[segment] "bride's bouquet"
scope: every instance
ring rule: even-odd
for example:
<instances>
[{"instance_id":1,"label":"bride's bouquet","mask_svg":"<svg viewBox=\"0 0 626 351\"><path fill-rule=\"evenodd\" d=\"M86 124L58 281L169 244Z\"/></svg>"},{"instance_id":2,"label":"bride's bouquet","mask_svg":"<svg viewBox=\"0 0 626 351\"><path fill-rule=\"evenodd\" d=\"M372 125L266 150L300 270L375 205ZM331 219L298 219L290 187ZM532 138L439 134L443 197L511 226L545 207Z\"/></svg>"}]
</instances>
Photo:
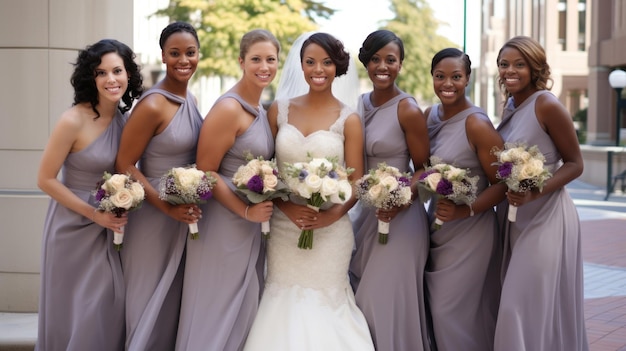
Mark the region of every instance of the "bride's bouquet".
<instances>
[{"instance_id":1,"label":"bride's bouquet","mask_svg":"<svg viewBox=\"0 0 626 351\"><path fill-rule=\"evenodd\" d=\"M381 209L388 209L405 205L411 203L410 175L407 173L402 173L395 167L389 166L385 163L379 163L377 168L371 170L356 182L356 196L366 205ZM389 223L378 220L379 243L386 244L388 240L389 228Z\"/></svg>"},{"instance_id":2,"label":"bride's bouquet","mask_svg":"<svg viewBox=\"0 0 626 351\"><path fill-rule=\"evenodd\" d=\"M212 190L218 180L209 172L205 172L197 169L194 164L188 167L176 167L171 169L162 176L159 185L159 198L174 205L187 204L198 204L205 203L212 195ZM189 223L190 238L194 240L198 238L198 228L197 223Z\"/></svg>"},{"instance_id":3,"label":"bride's bouquet","mask_svg":"<svg viewBox=\"0 0 626 351\"><path fill-rule=\"evenodd\" d=\"M458 205L463 204L470 206L475 201L477 194L477 185L479 176L469 176L469 170L456 167L445 163L438 158L433 156L430 160L431 166L425 167L425 171L419 176L419 187L439 197L443 197L453 202ZM433 226L435 230L440 228L443 223L440 219L436 218ZM428 197L419 196L425 202Z\"/></svg>"},{"instance_id":4,"label":"bride's bouquet","mask_svg":"<svg viewBox=\"0 0 626 351\"><path fill-rule=\"evenodd\" d=\"M289 190L278 176L278 171L274 160L266 160L262 157L253 158L251 154L245 157L249 160L247 164L240 166L233 176L232 181L236 187L236 191L246 196L251 203L258 203L280 197L286 201L288 198ZM270 226L269 221L264 221L261 226L261 230L264 238L269 238L270 234Z\"/></svg>"},{"instance_id":5,"label":"bride's bouquet","mask_svg":"<svg viewBox=\"0 0 626 351\"><path fill-rule=\"evenodd\" d=\"M541 192L543 188L544 182L552 176L550 172L544 167L545 158L536 145L529 147L522 143L505 143L503 150L495 149L493 151L499 162L493 163L498 166L496 177L506 183L507 187L514 192L525 192L536 188ZM508 220L512 222L516 222L517 207L509 203Z\"/></svg>"},{"instance_id":6,"label":"bride's bouquet","mask_svg":"<svg viewBox=\"0 0 626 351\"><path fill-rule=\"evenodd\" d=\"M140 207L145 197L145 192L143 186L138 182L125 174L111 174L105 171L102 180L99 184L94 194L98 210L115 214L117 217L121 217L125 212L136 209ZM120 251L123 241L123 234L114 230L114 237L113 242L116 250Z\"/></svg>"},{"instance_id":7,"label":"bride's bouquet","mask_svg":"<svg viewBox=\"0 0 626 351\"><path fill-rule=\"evenodd\" d=\"M347 176L354 170L350 168L345 168L338 164L337 158L326 157L328 158L312 158L308 162L286 163L283 176L292 193L306 199L308 207L313 209L319 212L320 207L326 203L343 204L352 196L352 188ZM301 234L298 241L298 247L302 249L312 249L313 243L313 230L302 230Z\"/></svg>"}]
</instances>

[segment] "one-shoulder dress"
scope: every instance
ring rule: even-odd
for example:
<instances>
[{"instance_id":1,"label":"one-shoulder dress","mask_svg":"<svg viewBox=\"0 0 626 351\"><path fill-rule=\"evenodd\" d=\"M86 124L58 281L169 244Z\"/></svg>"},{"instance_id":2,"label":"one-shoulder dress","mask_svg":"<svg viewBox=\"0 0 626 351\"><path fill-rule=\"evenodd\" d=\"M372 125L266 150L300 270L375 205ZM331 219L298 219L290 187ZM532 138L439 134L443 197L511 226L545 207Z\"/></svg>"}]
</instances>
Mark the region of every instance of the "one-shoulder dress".
<instances>
[{"instance_id":1,"label":"one-shoulder dress","mask_svg":"<svg viewBox=\"0 0 626 351\"><path fill-rule=\"evenodd\" d=\"M251 222L230 211L215 199L210 199L203 209L203 216L199 223L199 239L188 240L181 313L176 350L213 350L218 351L241 350L255 317L258 308L263 279L264 259L260 223ZM247 163L246 153L250 153L255 157L261 156L267 160L272 158L274 151L274 142L265 111L262 107L254 107L247 103L237 94L227 93L219 99L232 98L237 100L247 112L256 117L245 132L236 138L234 143L222 159L218 172L224 182L234 191L232 177L239 167Z\"/></svg>"},{"instance_id":2,"label":"one-shoulder dress","mask_svg":"<svg viewBox=\"0 0 626 351\"><path fill-rule=\"evenodd\" d=\"M257 315L243 350L276 351L320 351L365 351L374 349L366 320L356 304L348 276L348 269L354 242L354 237L350 220L347 214L326 228L314 229L313 249L300 249L297 245L301 230L281 211L275 207L271 221L271 236L267 243L267 274L264 291ZM279 168L284 167L284 162L294 163L306 161L308 152L313 157L338 157L340 163L344 162L344 144L343 127L346 119L352 111L345 105L339 117L329 130L320 130L306 136L288 122L289 100L279 100L278 124L279 128L276 138L276 157Z\"/></svg>"},{"instance_id":3,"label":"one-shoulder dress","mask_svg":"<svg viewBox=\"0 0 626 351\"><path fill-rule=\"evenodd\" d=\"M131 351L158 350L170 351L174 349L180 305L184 266L184 255L186 239L188 235L188 225L171 218L145 200L140 209L129 213L129 220L125 230L124 243L121 252L124 275L127 289L126 298L126 348ZM190 165L195 163L197 141L202 122L202 118L191 93L185 99L160 88L152 88L143 94L139 102L151 94L159 94L181 105L164 131L152 138L139 161L139 168L154 188L158 189L160 179L170 168Z\"/></svg>"},{"instance_id":4,"label":"one-shoulder dress","mask_svg":"<svg viewBox=\"0 0 626 351\"><path fill-rule=\"evenodd\" d=\"M390 223L389 241L384 246L378 242L378 221L375 214L375 208L358 205L358 214L353 223L356 241L356 249L350 265L351 278L357 304L366 317L377 351L409 351L430 350L424 299L424 271L429 249L429 233L428 220L423 204L416 202L399 213ZM412 172L410 156L404 133L397 117L398 105L401 100L412 97L405 93L398 95L380 106L372 106L369 93L361 96L359 103L362 107L365 132L366 171L375 168L382 162L397 168L402 172Z\"/></svg>"},{"instance_id":5,"label":"one-shoulder dress","mask_svg":"<svg viewBox=\"0 0 626 351\"><path fill-rule=\"evenodd\" d=\"M495 351L533 350L540 351L585 351L589 349L584 318L583 275L580 222L576 208L565 187L518 207L516 222L506 221L507 201L498 206L499 218L504 218L504 277L495 340ZM538 97L549 92L544 90L534 93L516 108L511 97L508 101L498 130L505 142L524 143L528 146L536 145L546 158L545 166L553 173L562 165L562 158L552 140L540 126L535 113L535 104Z\"/></svg>"},{"instance_id":6,"label":"one-shoulder dress","mask_svg":"<svg viewBox=\"0 0 626 351\"><path fill-rule=\"evenodd\" d=\"M113 233L81 215L63 206L51 198L44 226L42 249L38 336L36 350L122 350L124 346L124 282L119 254L113 247ZM96 207L94 192L105 171L115 174L115 160L126 116L118 112L106 130L92 143L80 151L68 155L62 167L62 183L80 198Z\"/></svg>"},{"instance_id":7,"label":"one-shoulder dress","mask_svg":"<svg viewBox=\"0 0 626 351\"><path fill-rule=\"evenodd\" d=\"M426 270L427 300L431 311L435 341L439 351L451 350L480 351L492 350L500 287L499 273L501 258L495 211L487 210L472 217L445 222L440 229L431 231L430 255ZM427 120L430 140L431 154L446 163L469 170L471 176L478 176L478 194L488 186L489 182L476 153L469 144L465 127L467 117L472 114L491 123L484 111L475 106L462 111L446 120L441 120L439 104L433 106ZM431 221L434 221L434 198L429 209Z\"/></svg>"}]
</instances>

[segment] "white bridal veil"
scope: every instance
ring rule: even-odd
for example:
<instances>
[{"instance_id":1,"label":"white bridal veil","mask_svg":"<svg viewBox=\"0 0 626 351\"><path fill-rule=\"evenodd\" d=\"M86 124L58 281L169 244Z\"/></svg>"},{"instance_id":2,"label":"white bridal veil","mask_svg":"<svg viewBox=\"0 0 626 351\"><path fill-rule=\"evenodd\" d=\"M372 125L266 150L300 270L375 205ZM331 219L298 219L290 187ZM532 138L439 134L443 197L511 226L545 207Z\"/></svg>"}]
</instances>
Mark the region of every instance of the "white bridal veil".
<instances>
[{"instance_id":1,"label":"white bridal veil","mask_svg":"<svg viewBox=\"0 0 626 351\"><path fill-rule=\"evenodd\" d=\"M290 50L283 66L275 98L276 100L283 99L288 99L308 93L309 87L304 78L300 58L300 53L303 42L315 32L309 32L301 35L296 39ZM355 64L354 56L350 54L350 63L346 74L334 79L332 87L333 95L345 104L356 110L357 100L360 93L358 76Z\"/></svg>"}]
</instances>

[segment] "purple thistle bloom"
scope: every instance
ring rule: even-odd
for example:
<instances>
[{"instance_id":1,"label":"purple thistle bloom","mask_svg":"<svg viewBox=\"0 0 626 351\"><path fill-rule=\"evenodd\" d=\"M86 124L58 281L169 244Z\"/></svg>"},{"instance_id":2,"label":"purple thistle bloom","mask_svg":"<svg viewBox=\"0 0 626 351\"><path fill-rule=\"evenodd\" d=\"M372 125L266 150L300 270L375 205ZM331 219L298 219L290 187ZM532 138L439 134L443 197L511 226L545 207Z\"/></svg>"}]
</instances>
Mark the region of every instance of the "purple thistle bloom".
<instances>
[{"instance_id":1,"label":"purple thistle bloom","mask_svg":"<svg viewBox=\"0 0 626 351\"><path fill-rule=\"evenodd\" d=\"M409 186L410 184L409 178L402 176L398 179L398 182L403 186Z\"/></svg>"},{"instance_id":2,"label":"purple thistle bloom","mask_svg":"<svg viewBox=\"0 0 626 351\"><path fill-rule=\"evenodd\" d=\"M307 170L302 169L299 174L298 178L300 181L304 181L308 175L309 174Z\"/></svg>"},{"instance_id":3,"label":"purple thistle bloom","mask_svg":"<svg viewBox=\"0 0 626 351\"><path fill-rule=\"evenodd\" d=\"M200 200L205 201L211 198L212 196L212 192L209 190L205 191L202 191L198 193Z\"/></svg>"},{"instance_id":4,"label":"purple thistle bloom","mask_svg":"<svg viewBox=\"0 0 626 351\"><path fill-rule=\"evenodd\" d=\"M330 172L329 170L328 176L333 179L337 179L338 177L338 175L335 170L331 170Z\"/></svg>"},{"instance_id":5,"label":"purple thistle bloom","mask_svg":"<svg viewBox=\"0 0 626 351\"><path fill-rule=\"evenodd\" d=\"M100 188L99 188L96 193L95 196L95 200L99 202L106 196L106 191L104 189Z\"/></svg>"},{"instance_id":6,"label":"purple thistle bloom","mask_svg":"<svg viewBox=\"0 0 626 351\"><path fill-rule=\"evenodd\" d=\"M453 185L449 180L445 179L441 179L437 185L436 193L437 191L437 193L445 196L453 193Z\"/></svg>"},{"instance_id":7,"label":"purple thistle bloom","mask_svg":"<svg viewBox=\"0 0 626 351\"><path fill-rule=\"evenodd\" d=\"M259 175L253 175L249 180L246 185L249 190L254 192L257 193L261 194L263 190L263 181Z\"/></svg>"},{"instance_id":8,"label":"purple thistle bloom","mask_svg":"<svg viewBox=\"0 0 626 351\"><path fill-rule=\"evenodd\" d=\"M509 162L504 162L498 167L497 174L498 178L504 179L508 178L511 174L512 169L513 167L513 163Z\"/></svg>"}]
</instances>

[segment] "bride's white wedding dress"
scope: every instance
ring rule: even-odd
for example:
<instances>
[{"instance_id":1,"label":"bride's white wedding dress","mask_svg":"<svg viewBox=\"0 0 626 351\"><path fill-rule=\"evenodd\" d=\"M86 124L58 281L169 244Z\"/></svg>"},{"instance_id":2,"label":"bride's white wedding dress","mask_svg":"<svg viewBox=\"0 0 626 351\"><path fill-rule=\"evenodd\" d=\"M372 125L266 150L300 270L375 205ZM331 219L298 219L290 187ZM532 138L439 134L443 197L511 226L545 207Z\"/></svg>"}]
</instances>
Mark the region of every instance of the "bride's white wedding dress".
<instances>
[{"instance_id":1,"label":"bride's white wedding dress","mask_svg":"<svg viewBox=\"0 0 626 351\"><path fill-rule=\"evenodd\" d=\"M257 314L244 349L264 351L297 350L323 351L374 350L366 320L356 305L348 277L348 269L354 242L352 227L347 214L331 225L314 231L313 248L309 250L297 248L297 244L301 229L276 207L271 220L271 236L267 243L267 274L264 291ZM343 128L345 120L351 113L350 107L344 106L339 117L329 130L321 130L305 136L296 128L288 123L288 100L279 101L278 124L279 128L276 138L276 159L278 167L282 168L284 162L294 163L306 160L308 152L312 157L337 156L340 163L344 162L344 146Z\"/></svg>"}]
</instances>

